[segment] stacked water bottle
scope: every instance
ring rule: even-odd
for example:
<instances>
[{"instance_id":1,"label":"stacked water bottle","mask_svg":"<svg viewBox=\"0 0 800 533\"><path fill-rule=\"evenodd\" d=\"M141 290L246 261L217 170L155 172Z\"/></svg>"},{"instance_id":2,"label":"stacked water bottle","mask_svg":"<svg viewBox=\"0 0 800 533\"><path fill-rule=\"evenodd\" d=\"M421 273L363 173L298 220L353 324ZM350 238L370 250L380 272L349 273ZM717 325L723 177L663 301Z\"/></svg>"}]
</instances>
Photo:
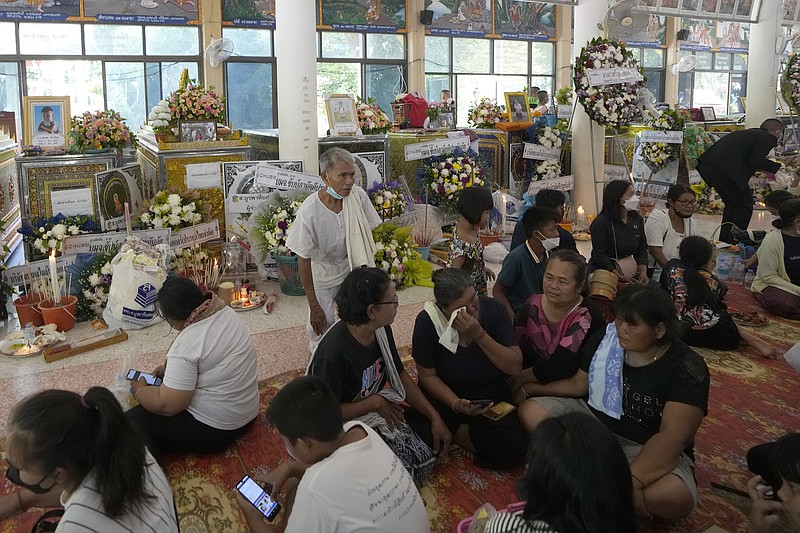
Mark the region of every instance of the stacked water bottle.
<instances>
[{"instance_id":1,"label":"stacked water bottle","mask_svg":"<svg viewBox=\"0 0 800 533\"><path fill-rule=\"evenodd\" d=\"M717 256L716 266L717 276L721 281L725 281L734 284L742 285L746 288L750 288L752 284L755 274L754 266L748 269L745 265L743 259L737 254L722 252Z\"/></svg>"}]
</instances>

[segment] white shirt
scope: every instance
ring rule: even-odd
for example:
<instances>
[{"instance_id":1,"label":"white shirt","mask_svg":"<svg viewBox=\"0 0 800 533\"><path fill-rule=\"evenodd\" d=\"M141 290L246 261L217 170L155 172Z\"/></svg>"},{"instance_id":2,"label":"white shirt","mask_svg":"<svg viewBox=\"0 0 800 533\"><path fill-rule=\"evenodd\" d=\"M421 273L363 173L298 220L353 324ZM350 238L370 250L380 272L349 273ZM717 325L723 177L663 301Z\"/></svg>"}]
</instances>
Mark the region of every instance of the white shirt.
<instances>
[{"instance_id":1,"label":"white shirt","mask_svg":"<svg viewBox=\"0 0 800 533\"><path fill-rule=\"evenodd\" d=\"M398 458L375 431L361 422L351 421L344 425L345 432L356 425L368 433L366 437L358 441L341 447L325 459L308 467L299 484L294 505L286 529L286 533L429 533L430 527L423 501L411 477Z\"/></svg>"},{"instance_id":2,"label":"white shirt","mask_svg":"<svg viewBox=\"0 0 800 533\"><path fill-rule=\"evenodd\" d=\"M88 531L94 531L106 533L129 533L133 531L139 533L179 533L174 508L172 491L163 471L148 451L146 457L145 492L156 497L143 500L141 509L127 513L115 518L110 517L103 511L102 494L98 491L94 473L87 475L76 490L68 498L62 493L61 502L64 507L64 514L61 518L56 530L57 533L84 533Z\"/></svg>"},{"instance_id":3,"label":"white shirt","mask_svg":"<svg viewBox=\"0 0 800 533\"><path fill-rule=\"evenodd\" d=\"M251 341L249 329L231 308L226 307L211 316L187 327L178 334L167 354L167 364L163 384L174 389L186 391L195 390L187 409L198 421L220 430L233 430L241 427L258 416L259 404L257 378L257 354Z\"/></svg>"},{"instance_id":4,"label":"white shirt","mask_svg":"<svg viewBox=\"0 0 800 533\"><path fill-rule=\"evenodd\" d=\"M345 240L345 220L343 212L335 213L322 203L317 192L307 197L297 213L295 221L290 228L286 244L288 248L302 258L310 259L315 288L331 288L339 286L350 271ZM382 222L366 193L361 187L353 186L350 194L361 200L361 204L369 226L373 229Z\"/></svg>"},{"instance_id":5,"label":"white shirt","mask_svg":"<svg viewBox=\"0 0 800 533\"><path fill-rule=\"evenodd\" d=\"M661 247L663 253L667 260L678 258L679 254L678 250L681 242L685 237L695 235L691 218L684 218L684 233L681 234L674 230L668 212L661 210L654 210L648 217L645 223L644 230L648 246ZM653 280L659 282L662 269L654 260L653 256L650 256L651 265L654 266Z\"/></svg>"}]
</instances>

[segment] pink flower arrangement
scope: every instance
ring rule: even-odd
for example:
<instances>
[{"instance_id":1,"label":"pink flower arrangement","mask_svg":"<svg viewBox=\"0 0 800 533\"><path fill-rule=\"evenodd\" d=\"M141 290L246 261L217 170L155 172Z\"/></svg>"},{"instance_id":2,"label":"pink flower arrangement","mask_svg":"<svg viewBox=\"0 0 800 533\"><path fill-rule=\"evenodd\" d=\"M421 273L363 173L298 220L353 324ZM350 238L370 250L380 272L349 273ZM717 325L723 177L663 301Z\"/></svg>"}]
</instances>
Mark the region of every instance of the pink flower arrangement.
<instances>
[{"instance_id":1,"label":"pink flower arrangement","mask_svg":"<svg viewBox=\"0 0 800 533\"><path fill-rule=\"evenodd\" d=\"M135 140L120 114L111 109L106 111L85 112L81 115L72 117L71 124L72 131L76 133L78 137L77 146L80 151L87 149L98 149L113 148L120 149Z\"/></svg>"},{"instance_id":2,"label":"pink flower arrangement","mask_svg":"<svg viewBox=\"0 0 800 533\"><path fill-rule=\"evenodd\" d=\"M179 89L171 94L168 100L173 121L188 120L214 120L218 123L225 123L224 99L216 94L213 86L206 88L191 80L184 90Z\"/></svg>"},{"instance_id":3,"label":"pink flower arrangement","mask_svg":"<svg viewBox=\"0 0 800 533\"><path fill-rule=\"evenodd\" d=\"M367 101L359 100L356 108L359 125L364 135L381 134L391 131L392 125L391 121L371 97Z\"/></svg>"}]
</instances>

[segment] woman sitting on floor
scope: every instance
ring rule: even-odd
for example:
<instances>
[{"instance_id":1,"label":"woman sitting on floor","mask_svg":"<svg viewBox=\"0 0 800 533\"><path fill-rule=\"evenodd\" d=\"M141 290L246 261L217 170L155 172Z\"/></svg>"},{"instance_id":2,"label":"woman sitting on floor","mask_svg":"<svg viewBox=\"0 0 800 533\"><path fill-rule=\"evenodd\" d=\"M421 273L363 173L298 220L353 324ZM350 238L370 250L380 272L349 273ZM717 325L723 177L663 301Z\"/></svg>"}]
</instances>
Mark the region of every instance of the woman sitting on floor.
<instances>
[{"instance_id":1,"label":"woman sitting on floor","mask_svg":"<svg viewBox=\"0 0 800 533\"><path fill-rule=\"evenodd\" d=\"M577 397L589 394L588 401L572 398L537 398L525 401L520 407L520 416L533 421L534 429L543 419L576 411L593 414L616 435L630 464L634 493L634 507L640 516L678 520L688 515L697 503L697 489L693 466L693 446L695 435L707 410L709 387L709 372L704 360L679 339L680 329L673 302L662 289L641 285L631 285L620 291L613 305L616 321L608 325L590 366L588 378L571 394Z\"/></svg>"},{"instance_id":2,"label":"woman sitting on floor","mask_svg":"<svg viewBox=\"0 0 800 533\"><path fill-rule=\"evenodd\" d=\"M166 280L159 291L156 306L158 312L178 333L167 353L165 364L154 370L155 375L164 379L160 386L148 386L143 378L131 384L131 390L139 405L128 411L127 415L143 429L156 455L170 452L215 453L224 450L247 430L258 414L259 406L257 375L257 358L248 327L237 314L212 292L203 293L195 283L185 278L176 277Z\"/></svg>"},{"instance_id":3,"label":"woman sitting on floor","mask_svg":"<svg viewBox=\"0 0 800 533\"><path fill-rule=\"evenodd\" d=\"M339 319L323 336L308 365L307 374L319 377L329 386L342 405L343 420L347 421L359 419L377 431L398 456L418 483L426 477L433 465L435 452L448 450L451 434L438 412L425 397L412 377L405 371L397 351L391 327L397 313L398 299L393 282L386 272L378 268L363 267L354 270L345 278L335 298ZM431 448L417 436L421 426L425 428L424 433L432 435ZM404 400L412 407L405 413L401 404Z\"/></svg>"},{"instance_id":4,"label":"woman sitting on floor","mask_svg":"<svg viewBox=\"0 0 800 533\"><path fill-rule=\"evenodd\" d=\"M772 225L781 230L768 233L762 242L758 252L758 268L751 289L758 294L758 301L767 312L794 320L800 320L800 199L792 199L782 203L778 211L779 217Z\"/></svg>"},{"instance_id":5,"label":"woman sitting on floor","mask_svg":"<svg viewBox=\"0 0 800 533\"><path fill-rule=\"evenodd\" d=\"M778 511L783 510L793 531L800 532L800 433L786 434L775 442L758 446L748 451L748 464L751 470L757 473L751 462L751 456L755 450L759 450L766 460L761 475L757 475L750 480L747 485L751 503L747 533L769 533L780 530ZM767 477L773 477L775 481L770 482ZM767 495L771 490L774 495ZM769 483L771 487L764 484Z\"/></svg>"},{"instance_id":6,"label":"woman sitting on floor","mask_svg":"<svg viewBox=\"0 0 800 533\"><path fill-rule=\"evenodd\" d=\"M632 484L629 466L616 438L605 426L592 416L580 413L571 413L541 422L531 441L531 454L524 483L527 502L522 512L511 514L502 511L490 518L483 529L484 533L565 533L570 532L593 533L611 532L618 533L632 533L636 531L632 501Z\"/></svg>"},{"instance_id":7,"label":"woman sitting on floor","mask_svg":"<svg viewBox=\"0 0 800 533\"><path fill-rule=\"evenodd\" d=\"M447 268L433 272L435 302L426 302L424 310L417 316L413 333L412 352L419 374L420 386L454 435L454 442L476 454L476 463L480 466L501 469L509 468L522 461L527 449L528 436L520 424L516 413L512 412L496 421L481 415L487 411L493 403L511 401L511 392L507 383L510 376L518 374L522 368L522 356L517 344L511 320L503 305L491 298L478 295L468 273L459 269ZM431 437L422 433L423 438L429 441Z\"/></svg>"},{"instance_id":8,"label":"woman sitting on floor","mask_svg":"<svg viewBox=\"0 0 800 533\"><path fill-rule=\"evenodd\" d=\"M678 318L688 327L681 339L690 346L724 350L734 350L741 344L752 346L764 357L771 357L775 350L769 343L744 330L739 329L727 311L724 297L728 290L727 286L712 273L714 266L713 247L707 239L699 236L689 236L682 241L679 248L679 259L670 260L665 266L661 279L661 285L670 295L675 303Z\"/></svg>"},{"instance_id":9,"label":"woman sitting on floor","mask_svg":"<svg viewBox=\"0 0 800 533\"><path fill-rule=\"evenodd\" d=\"M581 361L587 354L582 349L588 338L596 331L605 327L606 323L604 316L589 299L583 296L586 283L587 268L585 259L574 251L560 250L550 256L543 278L543 294L532 294L516 314L515 325L518 342L522 352L524 371L513 379L512 390L516 391L514 401L518 403L531 396L560 396L560 381L571 378L580 371ZM588 359L592 357L593 353L588 353Z\"/></svg>"},{"instance_id":10,"label":"woman sitting on floor","mask_svg":"<svg viewBox=\"0 0 800 533\"><path fill-rule=\"evenodd\" d=\"M171 488L162 470L148 451L139 431L125 416L117 399L104 387L92 387L84 395L62 390L46 390L25 398L16 405L11 415L6 443L7 479L23 489L0 499L0 521L33 507L65 507L57 529L58 532L95 531L106 533L140 532L177 533L178 527Z\"/></svg>"}]
</instances>

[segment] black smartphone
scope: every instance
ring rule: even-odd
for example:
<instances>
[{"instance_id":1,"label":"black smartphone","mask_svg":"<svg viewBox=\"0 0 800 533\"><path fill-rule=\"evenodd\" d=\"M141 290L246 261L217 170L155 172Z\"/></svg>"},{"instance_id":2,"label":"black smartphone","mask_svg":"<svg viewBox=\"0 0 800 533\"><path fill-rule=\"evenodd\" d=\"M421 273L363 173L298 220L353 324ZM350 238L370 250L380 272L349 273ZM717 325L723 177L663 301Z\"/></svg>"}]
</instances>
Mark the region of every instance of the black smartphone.
<instances>
[{"instance_id":1,"label":"black smartphone","mask_svg":"<svg viewBox=\"0 0 800 533\"><path fill-rule=\"evenodd\" d=\"M477 400L469 400L470 407L471 406L484 406L491 405L494 401L490 399L479 399Z\"/></svg>"},{"instance_id":2,"label":"black smartphone","mask_svg":"<svg viewBox=\"0 0 800 533\"><path fill-rule=\"evenodd\" d=\"M262 487L251 478L246 475L237 483L236 488L239 493L255 507L257 508L268 521L272 521L280 510L281 508L280 504L271 498Z\"/></svg>"},{"instance_id":3,"label":"black smartphone","mask_svg":"<svg viewBox=\"0 0 800 533\"><path fill-rule=\"evenodd\" d=\"M145 378L146 382L150 385L158 386L163 382L162 378L153 376L152 374L142 372L134 369L130 369L126 377L126 380L137 381L141 378Z\"/></svg>"}]
</instances>

